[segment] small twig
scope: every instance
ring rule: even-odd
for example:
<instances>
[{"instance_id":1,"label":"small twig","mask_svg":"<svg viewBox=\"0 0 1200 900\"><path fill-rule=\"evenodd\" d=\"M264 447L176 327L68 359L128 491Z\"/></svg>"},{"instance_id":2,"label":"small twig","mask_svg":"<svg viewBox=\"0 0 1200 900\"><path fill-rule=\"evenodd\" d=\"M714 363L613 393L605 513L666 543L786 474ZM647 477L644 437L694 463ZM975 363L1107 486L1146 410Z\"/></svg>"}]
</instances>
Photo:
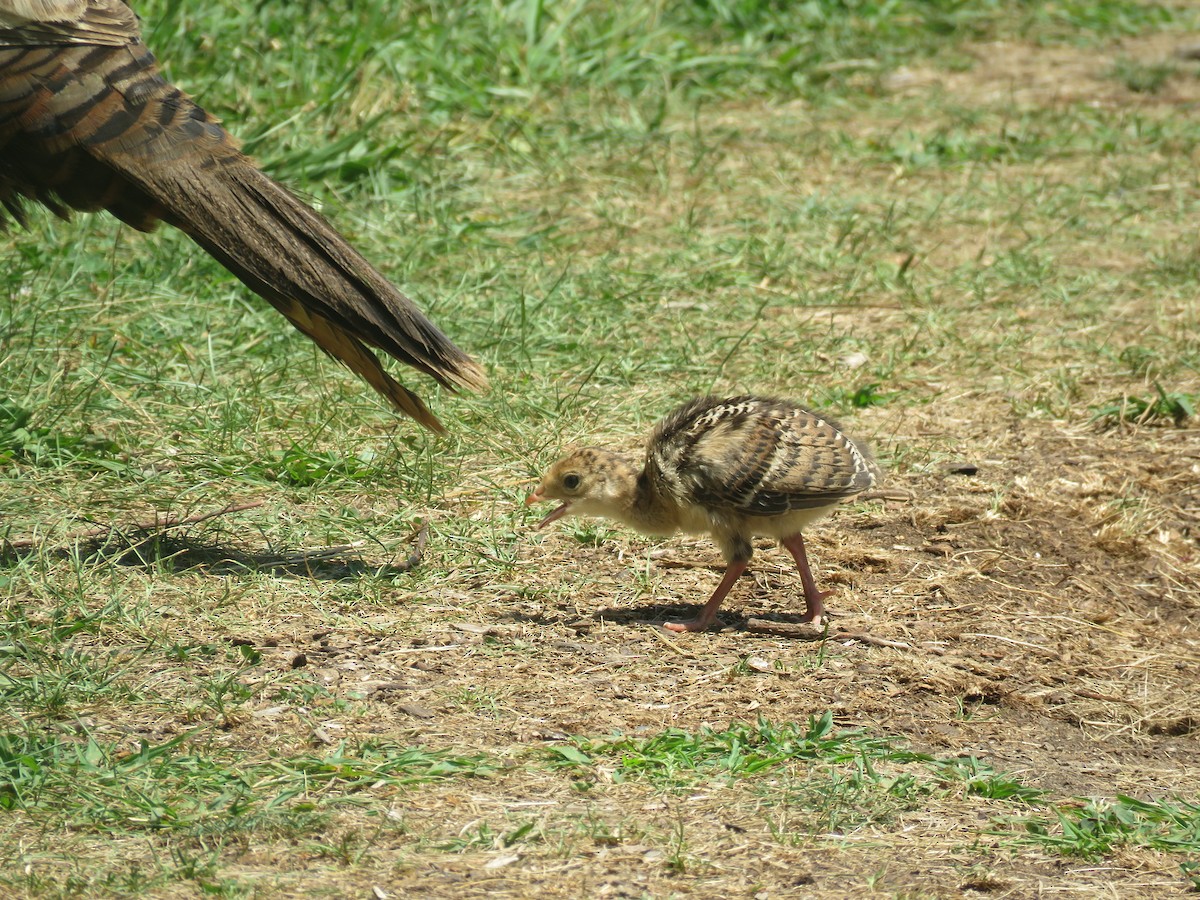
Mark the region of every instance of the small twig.
<instances>
[{"instance_id":1,"label":"small twig","mask_svg":"<svg viewBox=\"0 0 1200 900\"><path fill-rule=\"evenodd\" d=\"M747 621L746 628L749 632L768 634L774 634L787 637L806 638L813 640L823 639L834 640L857 640L871 645L895 649L908 650L914 649L913 645L903 642L882 638L863 631L850 631L844 630L830 631L827 635L823 629L808 623L791 623L752 618ZM928 647L922 647L931 652L939 652Z\"/></svg>"},{"instance_id":2,"label":"small twig","mask_svg":"<svg viewBox=\"0 0 1200 900\"><path fill-rule=\"evenodd\" d=\"M853 498L853 502L859 502L875 500L880 500L898 502L911 502L916 498L911 491L895 488L860 493Z\"/></svg>"},{"instance_id":3,"label":"small twig","mask_svg":"<svg viewBox=\"0 0 1200 900\"><path fill-rule=\"evenodd\" d=\"M62 539L63 544L104 537L110 534L123 531L136 531L149 532L157 530L163 530L201 523L213 518L262 506L266 501L260 501L232 504L215 511L182 517L175 515L163 515L156 512L153 519L137 521L127 525L100 525L70 533ZM7 552L29 550L36 546L39 538L18 538L0 542L0 550Z\"/></svg>"},{"instance_id":4,"label":"small twig","mask_svg":"<svg viewBox=\"0 0 1200 900\"><path fill-rule=\"evenodd\" d=\"M451 644L432 646L400 648L381 652L380 656L389 656L413 653L419 653L442 652L456 650L469 649L470 645L465 643L459 644Z\"/></svg>"},{"instance_id":5,"label":"small twig","mask_svg":"<svg viewBox=\"0 0 1200 900\"><path fill-rule=\"evenodd\" d=\"M221 516L264 506L265 501L260 500L237 504L230 504L223 508L212 512L180 518L176 516L169 516L159 520L157 515L153 525L135 524L135 528L148 531L155 529L163 530L186 525L197 524Z\"/></svg>"},{"instance_id":6,"label":"small twig","mask_svg":"<svg viewBox=\"0 0 1200 900\"><path fill-rule=\"evenodd\" d=\"M688 658L696 658L694 654L686 650L669 638L657 627L652 626L648 629L652 635L658 639L678 655Z\"/></svg>"},{"instance_id":7,"label":"small twig","mask_svg":"<svg viewBox=\"0 0 1200 900\"><path fill-rule=\"evenodd\" d=\"M746 623L746 630L753 633L772 634L786 637L805 638L812 640L820 639L825 636L824 628L807 623L780 622L757 618L749 618Z\"/></svg>"},{"instance_id":8,"label":"small twig","mask_svg":"<svg viewBox=\"0 0 1200 900\"><path fill-rule=\"evenodd\" d=\"M1123 697L1104 694L1095 691L1087 690L1072 690L1071 693L1082 698L1106 702L1125 704L1140 710L1142 707L1140 703Z\"/></svg>"},{"instance_id":9,"label":"small twig","mask_svg":"<svg viewBox=\"0 0 1200 900\"><path fill-rule=\"evenodd\" d=\"M892 640L879 637L866 632L856 631L840 631L830 634L829 639L836 640L850 639L860 641L871 645L895 649L912 650L912 645L905 642Z\"/></svg>"},{"instance_id":10,"label":"small twig","mask_svg":"<svg viewBox=\"0 0 1200 900\"><path fill-rule=\"evenodd\" d=\"M413 540L413 549L402 563L395 567L403 571L410 571L420 563L429 538L429 528L428 521L423 521Z\"/></svg>"},{"instance_id":11,"label":"small twig","mask_svg":"<svg viewBox=\"0 0 1200 900\"><path fill-rule=\"evenodd\" d=\"M1040 645L999 635L980 633L968 633L964 632L959 635L960 638L978 638L994 640L1028 649L1050 658L1057 658L1061 655L1058 652Z\"/></svg>"}]
</instances>

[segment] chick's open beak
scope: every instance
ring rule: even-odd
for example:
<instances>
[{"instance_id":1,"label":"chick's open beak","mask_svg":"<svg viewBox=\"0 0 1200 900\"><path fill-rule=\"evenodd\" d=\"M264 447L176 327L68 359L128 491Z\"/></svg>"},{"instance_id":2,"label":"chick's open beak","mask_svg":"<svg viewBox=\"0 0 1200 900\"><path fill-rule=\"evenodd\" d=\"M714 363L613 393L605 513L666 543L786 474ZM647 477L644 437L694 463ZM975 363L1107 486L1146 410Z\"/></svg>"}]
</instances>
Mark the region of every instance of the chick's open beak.
<instances>
[{"instance_id":1,"label":"chick's open beak","mask_svg":"<svg viewBox=\"0 0 1200 900\"><path fill-rule=\"evenodd\" d=\"M565 502L541 520L536 527L540 529L566 515L570 506L569 502ZM546 498L543 495L541 486L528 495L525 501L525 505L530 506L536 503L545 502Z\"/></svg>"}]
</instances>

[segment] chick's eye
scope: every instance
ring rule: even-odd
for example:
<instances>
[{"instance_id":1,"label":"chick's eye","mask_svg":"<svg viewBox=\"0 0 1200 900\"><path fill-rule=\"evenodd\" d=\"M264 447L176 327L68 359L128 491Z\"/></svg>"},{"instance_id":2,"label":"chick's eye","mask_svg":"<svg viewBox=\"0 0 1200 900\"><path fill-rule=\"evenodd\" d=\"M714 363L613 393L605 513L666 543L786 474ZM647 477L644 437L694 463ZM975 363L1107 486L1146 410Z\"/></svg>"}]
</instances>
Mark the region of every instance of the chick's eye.
<instances>
[{"instance_id":1,"label":"chick's eye","mask_svg":"<svg viewBox=\"0 0 1200 900\"><path fill-rule=\"evenodd\" d=\"M563 486L568 490L575 490L580 486L581 480L580 475L573 473L564 476L563 481Z\"/></svg>"}]
</instances>

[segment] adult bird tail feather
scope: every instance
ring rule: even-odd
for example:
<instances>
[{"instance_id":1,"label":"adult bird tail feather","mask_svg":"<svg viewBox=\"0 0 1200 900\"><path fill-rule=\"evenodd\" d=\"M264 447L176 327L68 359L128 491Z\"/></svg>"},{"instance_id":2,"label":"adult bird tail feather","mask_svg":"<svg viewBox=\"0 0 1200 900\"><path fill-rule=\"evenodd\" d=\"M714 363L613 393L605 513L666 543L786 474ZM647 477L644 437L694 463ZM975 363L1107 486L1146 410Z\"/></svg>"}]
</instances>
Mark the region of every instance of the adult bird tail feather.
<instances>
[{"instance_id":1,"label":"adult bird tail feather","mask_svg":"<svg viewBox=\"0 0 1200 900\"><path fill-rule=\"evenodd\" d=\"M107 210L137 229L150 231L159 219L179 228L328 353L361 377L397 408L433 430L443 430L427 406L385 371L371 346L428 375L449 389L486 390L487 379L479 365L458 348L318 213L256 167L215 119L162 77L128 6L120 0L0 0L0 206L20 222L22 200L36 200L64 217L72 210Z\"/></svg>"},{"instance_id":2,"label":"adult bird tail feather","mask_svg":"<svg viewBox=\"0 0 1200 900\"><path fill-rule=\"evenodd\" d=\"M156 198L160 218L180 228L256 293L264 298L323 350L366 381L397 408L438 432L443 430L439 422L420 399L387 373L367 343L453 389L484 390L488 384L482 369L447 338L317 213L239 155L205 169L152 159L121 174L143 194ZM121 158L107 159L115 169ZM330 316L316 311L328 307Z\"/></svg>"}]
</instances>

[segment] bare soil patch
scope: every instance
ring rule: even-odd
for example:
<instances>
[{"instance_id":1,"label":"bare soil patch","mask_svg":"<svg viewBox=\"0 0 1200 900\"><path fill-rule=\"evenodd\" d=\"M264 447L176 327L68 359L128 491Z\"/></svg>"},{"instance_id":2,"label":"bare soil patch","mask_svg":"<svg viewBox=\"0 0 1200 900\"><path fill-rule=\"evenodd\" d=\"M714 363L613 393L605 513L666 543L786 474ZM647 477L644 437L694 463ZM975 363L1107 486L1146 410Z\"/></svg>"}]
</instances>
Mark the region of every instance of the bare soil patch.
<instances>
[{"instance_id":1,"label":"bare soil patch","mask_svg":"<svg viewBox=\"0 0 1200 900\"><path fill-rule=\"evenodd\" d=\"M897 645L879 646L848 638L827 642L749 633L747 617L788 621L798 616L799 585L784 553L764 547L722 611L723 631L697 636L667 635L658 626L704 599L718 577L716 550L705 541L646 542L621 532L586 544L564 531L528 537L510 587L465 579L419 599L395 595L396 608L345 628L301 619L262 623L262 634L246 633L280 669L304 655L304 671L359 710L351 717L332 708L316 742L376 734L437 748L485 750L513 764L485 783L423 788L392 803L405 833L442 843L496 821L531 822L572 849L546 841L456 853L417 851L399 835L393 852L377 844L369 852L383 884L414 896L710 896L845 896L869 882L883 892L946 896L1032 896L1047 882L1066 895L1158 896L1181 887L1177 859L1152 851L1130 851L1100 865L1015 848L1004 836L985 836L993 820L1022 811L1007 803L950 795L845 833L823 829L747 784L705 785L681 795L638 783L602 784L581 795L567 777L524 764L527 755L570 734L648 734L755 720L800 721L831 708L837 724L901 738L910 748L943 757L974 756L1058 798L1187 795L1200 777L1200 428L1107 428L990 415L983 406L958 409L971 426L957 435L958 456L893 478L886 487L912 500L874 500L841 510L809 539L821 581L835 585L834 631L864 632ZM937 417L875 410L863 414L855 425L919 444ZM265 708L228 732L232 742L287 730L288 710ZM319 885L337 877L318 859L299 868ZM661 847L675 831L685 836L679 860L667 859ZM607 837L597 838L582 822L605 822ZM748 656L769 662L763 670L745 667ZM533 598L519 585L541 585Z\"/></svg>"},{"instance_id":2,"label":"bare soil patch","mask_svg":"<svg viewBox=\"0 0 1200 900\"><path fill-rule=\"evenodd\" d=\"M1016 41L999 41L969 46L964 51L975 62L968 69L954 72L926 67L901 68L887 77L884 87L896 92L943 91L959 103L982 107L1009 106L1014 110L1048 108L1077 103L1108 107L1163 108L1194 105L1200 98L1200 79L1195 78L1197 39L1173 32L1125 38L1103 48L1084 49L1072 46L1042 45ZM1161 87L1153 91L1135 91L1115 73L1118 62L1165 67L1171 71Z\"/></svg>"}]
</instances>

